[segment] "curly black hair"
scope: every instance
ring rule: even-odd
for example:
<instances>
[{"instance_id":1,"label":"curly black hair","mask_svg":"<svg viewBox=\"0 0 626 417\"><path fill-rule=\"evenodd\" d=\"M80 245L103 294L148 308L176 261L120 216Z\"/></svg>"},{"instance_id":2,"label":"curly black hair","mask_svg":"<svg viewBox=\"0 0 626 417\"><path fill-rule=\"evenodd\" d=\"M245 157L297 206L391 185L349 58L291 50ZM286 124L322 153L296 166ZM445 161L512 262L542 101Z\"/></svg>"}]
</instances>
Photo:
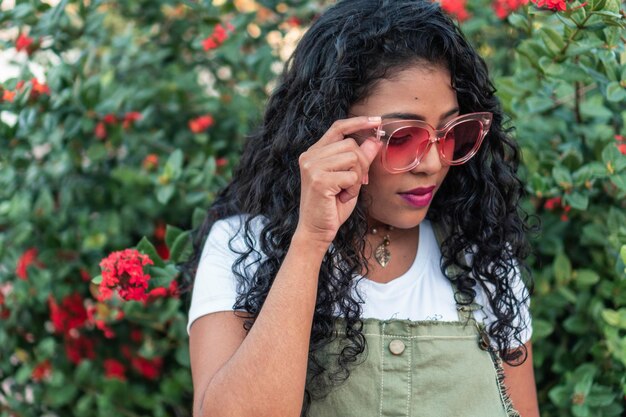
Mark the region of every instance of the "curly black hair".
<instances>
[{"instance_id":1,"label":"curly black hair","mask_svg":"<svg viewBox=\"0 0 626 417\"><path fill-rule=\"evenodd\" d=\"M262 125L247 141L231 182L218 196L194 239L195 255L187 265L188 276L194 276L207 235L215 221L235 215L245 215L241 233L248 249L240 254L232 269L238 283L238 295L234 310L244 310L252 316L244 326L249 330L260 311L288 249L297 224L301 182L298 160L300 155L316 142L336 120L346 118L351 106L368 96L377 82L413 65L438 65L450 71L461 114L486 111L493 113L493 122L479 152L466 164L452 167L429 209L428 219L448 225L451 234L441 245L442 269L458 290L458 303L472 303L478 286L485 292L497 320L486 329L501 358L511 364L523 362L527 354L519 338L524 326L519 321L521 305L527 301L515 298L511 277L523 270L529 250L526 218L518 205L524 189L516 174L520 156L518 148L503 126L503 114L485 63L467 41L455 23L443 13L439 5L429 0L344 0L331 7L317 19L298 44L268 102ZM339 357L339 371L334 371L329 380L340 381L349 377L349 367L365 349L359 300L353 297L353 277L368 269L364 254L367 229L366 204L360 200L353 213L341 227L321 266L309 353L309 378L316 381L327 370L316 358L316 352L331 341L338 314L345 320L346 344ZM258 237L251 222L260 215L265 220ZM254 274L245 274L250 258L257 264ZM313 395L307 387L304 410ZM264 256L260 258L254 244L256 240ZM468 253L473 260L469 265L464 261Z\"/></svg>"}]
</instances>

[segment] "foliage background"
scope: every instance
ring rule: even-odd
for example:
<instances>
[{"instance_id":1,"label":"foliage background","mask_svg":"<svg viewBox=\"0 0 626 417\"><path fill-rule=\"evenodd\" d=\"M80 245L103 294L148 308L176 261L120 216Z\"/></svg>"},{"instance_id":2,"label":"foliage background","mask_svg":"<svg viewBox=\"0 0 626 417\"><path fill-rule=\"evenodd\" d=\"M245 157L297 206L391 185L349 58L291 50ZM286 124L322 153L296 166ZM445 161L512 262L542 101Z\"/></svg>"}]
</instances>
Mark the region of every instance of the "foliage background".
<instances>
[{"instance_id":1,"label":"foliage background","mask_svg":"<svg viewBox=\"0 0 626 417\"><path fill-rule=\"evenodd\" d=\"M324 0L280 1L67 0L52 2L29 0L0 4L0 139L3 151L0 155L0 416L190 415L191 391L185 324L187 301L175 288L179 279L173 264L185 257L190 229L197 225L216 191L227 182L245 135L258 121L273 80L300 34L323 8ZM537 283L533 301L535 366L542 416L622 416L626 391L626 147L626 51L624 45L624 5L615 0L569 1L566 11L552 12L518 0L444 2L461 20L465 32L487 60L525 159L521 169L528 192L523 207L541 221L543 231L532 239L535 251L530 263ZM99 301L91 278L100 274L99 261L109 253L136 245L156 263L149 268L151 296L144 302Z\"/></svg>"}]
</instances>

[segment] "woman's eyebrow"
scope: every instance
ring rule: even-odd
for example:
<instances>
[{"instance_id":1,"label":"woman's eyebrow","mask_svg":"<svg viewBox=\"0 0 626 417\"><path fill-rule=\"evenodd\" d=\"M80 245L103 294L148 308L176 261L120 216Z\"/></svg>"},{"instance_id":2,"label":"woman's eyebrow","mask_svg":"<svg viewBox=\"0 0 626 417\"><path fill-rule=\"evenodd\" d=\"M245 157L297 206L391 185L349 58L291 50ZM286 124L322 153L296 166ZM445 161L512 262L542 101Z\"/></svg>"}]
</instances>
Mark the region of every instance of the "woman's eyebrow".
<instances>
[{"instance_id":1,"label":"woman's eyebrow","mask_svg":"<svg viewBox=\"0 0 626 417\"><path fill-rule=\"evenodd\" d=\"M426 118L421 115L413 113L396 112L390 113L382 115L382 119L394 119L415 120L425 120ZM459 108L454 108L449 111L441 115L439 119L441 121L459 112Z\"/></svg>"}]
</instances>

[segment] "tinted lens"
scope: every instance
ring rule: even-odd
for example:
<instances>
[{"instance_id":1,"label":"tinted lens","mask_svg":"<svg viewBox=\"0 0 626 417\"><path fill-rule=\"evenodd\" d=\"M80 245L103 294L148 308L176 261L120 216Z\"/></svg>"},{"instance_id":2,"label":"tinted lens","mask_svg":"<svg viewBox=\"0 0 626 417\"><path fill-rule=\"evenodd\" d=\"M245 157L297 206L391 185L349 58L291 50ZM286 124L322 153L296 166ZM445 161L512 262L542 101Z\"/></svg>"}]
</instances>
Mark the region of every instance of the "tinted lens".
<instances>
[{"instance_id":1,"label":"tinted lens","mask_svg":"<svg viewBox=\"0 0 626 417\"><path fill-rule=\"evenodd\" d=\"M478 121L466 121L458 124L451 129L446 136L443 144L443 153L448 161L457 161L462 159L472 152L482 132L482 124Z\"/></svg>"},{"instance_id":2,"label":"tinted lens","mask_svg":"<svg viewBox=\"0 0 626 417\"><path fill-rule=\"evenodd\" d=\"M428 145L429 134L427 130L419 127L403 127L394 132L388 141L386 152L386 162L388 167L392 169L403 169L412 164Z\"/></svg>"}]
</instances>

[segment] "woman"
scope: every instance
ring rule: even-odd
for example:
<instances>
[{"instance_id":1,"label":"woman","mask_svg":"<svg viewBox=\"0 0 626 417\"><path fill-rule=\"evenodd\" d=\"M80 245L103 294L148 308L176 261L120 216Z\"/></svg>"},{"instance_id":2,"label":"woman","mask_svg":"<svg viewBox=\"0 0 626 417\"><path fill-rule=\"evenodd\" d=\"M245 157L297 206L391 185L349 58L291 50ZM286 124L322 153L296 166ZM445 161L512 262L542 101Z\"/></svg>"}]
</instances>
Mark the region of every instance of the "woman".
<instances>
[{"instance_id":1,"label":"woman","mask_svg":"<svg viewBox=\"0 0 626 417\"><path fill-rule=\"evenodd\" d=\"M318 19L302 38L267 106L263 125L248 141L234 178L215 202L197 239L196 255L189 268L196 273L189 322L195 416L341 416L356 415L475 416L538 416L533 374L528 294L520 278L520 265L526 255L525 225L517 208L522 186L515 175L519 150L502 128L502 114L484 63L436 3L418 0L343 0L331 8Z\"/></svg>"}]
</instances>

